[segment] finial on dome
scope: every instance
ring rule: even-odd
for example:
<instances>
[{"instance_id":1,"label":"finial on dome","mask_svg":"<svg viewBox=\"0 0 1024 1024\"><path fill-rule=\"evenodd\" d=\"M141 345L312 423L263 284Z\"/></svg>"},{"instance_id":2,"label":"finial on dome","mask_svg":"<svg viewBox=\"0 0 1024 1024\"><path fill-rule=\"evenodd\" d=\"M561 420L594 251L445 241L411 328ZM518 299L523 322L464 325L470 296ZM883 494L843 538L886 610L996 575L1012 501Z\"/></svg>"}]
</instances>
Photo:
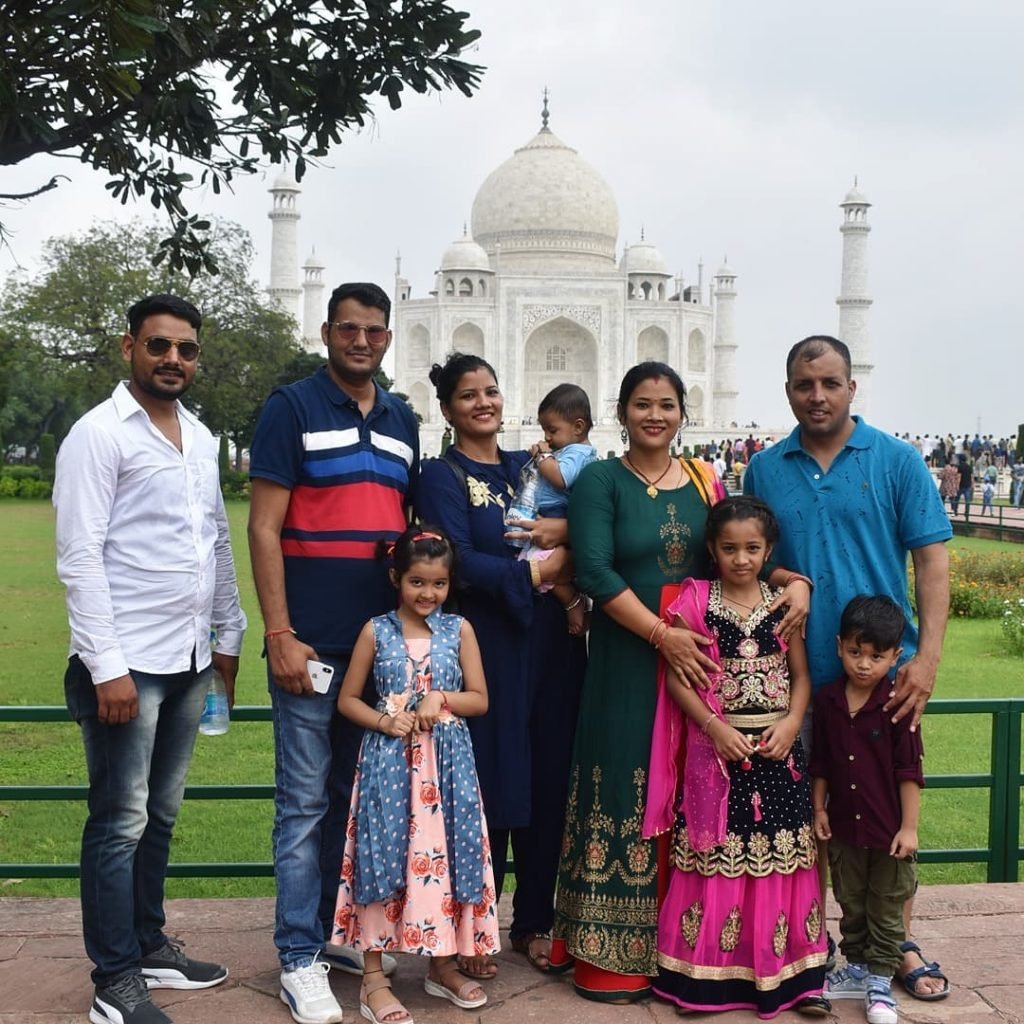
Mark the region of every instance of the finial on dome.
<instances>
[{"instance_id":1,"label":"finial on dome","mask_svg":"<svg viewBox=\"0 0 1024 1024\"><path fill-rule=\"evenodd\" d=\"M400 250L396 250L395 261L395 272L397 276L401 274L401 255Z\"/></svg>"},{"instance_id":2,"label":"finial on dome","mask_svg":"<svg viewBox=\"0 0 1024 1024\"><path fill-rule=\"evenodd\" d=\"M548 99L549 93L548 88L545 86L543 90L542 124L541 132L545 132L549 131L548 123L549 119Z\"/></svg>"},{"instance_id":3,"label":"finial on dome","mask_svg":"<svg viewBox=\"0 0 1024 1024\"><path fill-rule=\"evenodd\" d=\"M643 242L645 241L645 229L644 225L641 225L640 237L640 241Z\"/></svg>"},{"instance_id":4,"label":"finial on dome","mask_svg":"<svg viewBox=\"0 0 1024 1024\"><path fill-rule=\"evenodd\" d=\"M856 174L854 177L854 187L857 188L858 186L858 177Z\"/></svg>"},{"instance_id":5,"label":"finial on dome","mask_svg":"<svg viewBox=\"0 0 1024 1024\"><path fill-rule=\"evenodd\" d=\"M463 238L469 237L468 236L467 223L464 219L463 226Z\"/></svg>"}]
</instances>

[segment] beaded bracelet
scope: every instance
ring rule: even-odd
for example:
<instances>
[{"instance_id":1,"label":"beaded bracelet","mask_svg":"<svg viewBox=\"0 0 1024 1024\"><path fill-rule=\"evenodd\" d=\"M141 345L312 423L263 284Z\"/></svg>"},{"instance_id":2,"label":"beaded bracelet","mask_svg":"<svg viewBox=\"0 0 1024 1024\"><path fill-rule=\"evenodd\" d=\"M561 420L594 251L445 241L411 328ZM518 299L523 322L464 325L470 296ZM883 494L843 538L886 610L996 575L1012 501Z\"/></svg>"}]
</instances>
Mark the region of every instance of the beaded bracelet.
<instances>
[{"instance_id":1,"label":"beaded bracelet","mask_svg":"<svg viewBox=\"0 0 1024 1024\"><path fill-rule=\"evenodd\" d=\"M783 584L783 588L788 587L793 581L801 581L807 584L810 589L814 590L814 582L808 577L800 573L792 572L785 580Z\"/></svg>"}]
</instances>

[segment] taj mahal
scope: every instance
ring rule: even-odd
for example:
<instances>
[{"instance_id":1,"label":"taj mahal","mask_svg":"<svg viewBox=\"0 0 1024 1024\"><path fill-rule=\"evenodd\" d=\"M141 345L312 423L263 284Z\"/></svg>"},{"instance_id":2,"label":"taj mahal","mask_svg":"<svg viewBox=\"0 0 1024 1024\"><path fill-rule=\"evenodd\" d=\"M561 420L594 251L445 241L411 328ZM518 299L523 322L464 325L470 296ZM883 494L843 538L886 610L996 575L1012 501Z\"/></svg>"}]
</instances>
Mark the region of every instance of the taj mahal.
<instances>
[{"instance_id":1,"label":"taj mahal","mask_svg":"<svg viewBox=\"0 0 1024 1024\"><path fill-rule=\"evenodd\" d=\"M600 452L621 450L615 403L619 382L627 368L645 359L667 362L679 371L687 386L688 444L741 435L737 411L735 306L737 273L724 261L706 285L702 264L693 283L671 273L661 251L643 236L617 254L619 227L616 199L602 176L551 130L546 94L539 132L485 179L473 200L470 226L443 251L430 293L415 297L397 259L393 290L391 363L395 390L406 394L421 419L422 450L436 455L445 426L426 373L452 350L481 355L496 369L505 399L503 448L525 447L537 439L536 412L540 399L556 384L569 381L582 385L590 397L595 425L590 438ZM297 254L300 186L286 173L272 186L270 296L300 324L305 346L321 352L320 327L326 311L324 268L313 254L303 263L301 287ZM842 201L842 266L837 335L851 348L858 389L853 411L866 413L870 389L867 272L868 201L855 184Z\"/></svg>"}]
</instances>

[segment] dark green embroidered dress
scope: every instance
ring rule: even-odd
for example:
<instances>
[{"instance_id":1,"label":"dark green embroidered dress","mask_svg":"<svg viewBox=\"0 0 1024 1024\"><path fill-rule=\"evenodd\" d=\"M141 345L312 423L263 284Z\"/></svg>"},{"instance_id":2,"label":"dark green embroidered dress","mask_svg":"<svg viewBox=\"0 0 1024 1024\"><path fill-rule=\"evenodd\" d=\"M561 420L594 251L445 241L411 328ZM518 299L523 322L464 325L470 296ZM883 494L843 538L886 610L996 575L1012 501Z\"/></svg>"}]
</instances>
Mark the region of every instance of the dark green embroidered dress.
<instances>
[{"instance_id":1,"label":"dark green embroidered dress","mask_svg":"<svg viewBox=\"0 0 1024 1024\"><path fill-rule=\"evenodd\" d=\"M577 959L622 976L657 975L656 946L658 917L655 842L641 839L656 692L657 654L646 641L615 624L600 607L628 587L657 615L662 585L691 576L708 576L710 564L703 537L707 508L693 484L649 496L645 486L617 458L587 466L573 489L569 513L570 534L579 585L596 601L590 632L590 653L576 734L556 905L555 933ZM616 995L613 978L607 988L599 984L592 992L598 999ZM576 988L591 991L578 965Z\"/></svg>"}]
</instances>

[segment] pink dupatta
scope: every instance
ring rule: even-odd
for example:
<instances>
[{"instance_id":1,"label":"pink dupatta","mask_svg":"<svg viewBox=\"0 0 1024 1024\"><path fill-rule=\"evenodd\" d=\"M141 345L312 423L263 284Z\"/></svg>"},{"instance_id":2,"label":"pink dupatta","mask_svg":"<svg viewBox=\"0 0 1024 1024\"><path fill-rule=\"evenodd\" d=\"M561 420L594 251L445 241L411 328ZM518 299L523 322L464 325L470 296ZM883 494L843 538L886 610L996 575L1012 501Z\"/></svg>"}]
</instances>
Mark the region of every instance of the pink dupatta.
<instances>
[{"instance_id":1,"label":"pink dupatta","mask_svg":"<svg viewBox=\"0 0 1024 1024\"><path fill-rule=\"evenodd\" d=\"M690 845L694 850L704 851L722 843L726 834L729 788L729 773L713 744L697 724L687 717L669 694L666 683L666 663L659 659L658 690L652 739L647 800L642 831L644 838L651 838L672 829L681 786L682 802ZM668 622L678 616L689 629L715 641L704 621L708 605L710 581L688 578L681 582L677 596L663 612ZM711 674L711 688L694 690L711 713L720 718L724 716L716 692L719 675ZM719 649L716 641L703 649L706 655L720 664Z\"/></svg>"}]
</instances>

